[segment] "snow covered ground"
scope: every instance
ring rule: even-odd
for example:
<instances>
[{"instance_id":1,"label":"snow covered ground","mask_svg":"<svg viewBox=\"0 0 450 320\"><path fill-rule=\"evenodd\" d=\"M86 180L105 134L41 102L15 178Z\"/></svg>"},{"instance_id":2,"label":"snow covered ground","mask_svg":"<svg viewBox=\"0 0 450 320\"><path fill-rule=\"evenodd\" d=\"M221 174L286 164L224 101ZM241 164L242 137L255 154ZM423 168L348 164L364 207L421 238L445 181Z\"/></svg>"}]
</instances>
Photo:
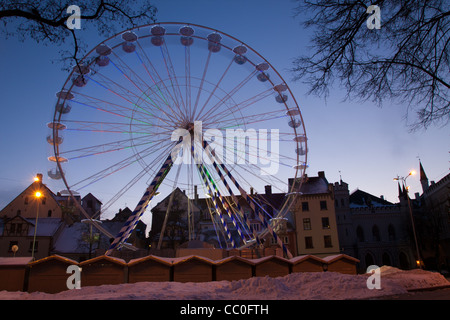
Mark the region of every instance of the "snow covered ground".
<instances>
[{"instance_id":1,"label":"snow covered ground","mask_svg":"<svg viewBox=\"0 0 450 320\"><path fill-rule=\"evenodd\" d=\"M200 283L152 282L145 282L134 284L108 285L93 287L83 287L78 290L70 290L55 294L48 294L39 292L29 293L0 291L0 299L27 300L109 300L113 299L128 300L253 300L323 300L366 299L381 296L406 293L410 289L414 289L450 285L450 283L441 274L420 270L403 271L392 267L380 267L380 289L368 289L367 280L370 275L349 275L332 272L312 273L294 273L280 278L258 277L236 281L224 281Z\"/></svg>"}]
</instances>

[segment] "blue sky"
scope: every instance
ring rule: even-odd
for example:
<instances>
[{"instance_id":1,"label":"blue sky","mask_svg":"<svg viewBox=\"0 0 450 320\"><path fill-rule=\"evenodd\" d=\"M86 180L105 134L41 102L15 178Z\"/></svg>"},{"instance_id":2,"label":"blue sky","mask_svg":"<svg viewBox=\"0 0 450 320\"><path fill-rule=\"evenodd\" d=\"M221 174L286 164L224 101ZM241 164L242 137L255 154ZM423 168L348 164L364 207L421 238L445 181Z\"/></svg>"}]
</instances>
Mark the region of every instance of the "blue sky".
<instances>
[{"instance_id":1,"label":"blue sky","mask_svg":"<svg viewBox=\"0 0 450 320\"><path fill-rule=\"evenodd\" d=\"M407 106L386 102L382 109L370 103L342 102L345 94L336 86L327 101L320 98L306 95L308 89L303 83L291 81L292 75L289 70L293 59L308 48L308 33L301 27L299 18L293 18L294 3L288 0L277 1L259 0L237 1L198 0L194 1L161 0L153 2L158 9L157 18L159 22L177 21L194 23L217 29L238 38L256 50L280 72L294 94L302 112L309 141L308 175L313 176L324 170L329 182L339 181L339 170L343 180L349 184L350 191L358 188L378 196L383 194L388 201L397 202L397 184L392 180L396 175L405 176L412 169L418 170L419 156L430 180L438 180L449 172L450 127L432 127L411 134L403 118ZM34 175L39 172L45 173L52 167L47 160L52 151L45 139L49 131L45 124L51 121L55 102L55 93L60 90L68 75L57 60L61 48L37 44L32 41L20 42L16 39L0 37L0 44L0 102L2 113L0 129L1 162L0 175L0 209L6 205L26 187L31 183ZM104 40L100 35L84 30L81 35L89 47ZM408 178L412 193L421 191L419 179L418 175ZM52 187L48 177L43 179Z\"/></svg>"}]
</instances>

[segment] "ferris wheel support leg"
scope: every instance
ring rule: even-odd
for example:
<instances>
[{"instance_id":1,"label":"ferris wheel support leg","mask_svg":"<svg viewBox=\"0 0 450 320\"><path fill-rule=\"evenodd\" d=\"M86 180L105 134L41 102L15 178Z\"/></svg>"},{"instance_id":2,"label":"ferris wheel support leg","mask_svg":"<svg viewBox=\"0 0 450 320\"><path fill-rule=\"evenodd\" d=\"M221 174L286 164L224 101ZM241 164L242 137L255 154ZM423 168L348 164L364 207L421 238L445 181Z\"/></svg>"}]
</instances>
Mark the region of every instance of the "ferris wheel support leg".
<instances>
[{"instance_id":1,"label":"ferris wheel support leg","mask_svg":"<svg viewBox=\"0 0 450 320\"><path fill-rule=\"evenodd\" d=\"M222 205L225 209L228 215L231 219L239 235L244 243L245 243L245 237L238 223L232 214L229 207L228 203L226 202L221 194L218 189L214 181L208 173L205 167L201 164L197 164L197 167L205 183L206 179L208 179L212 185ZM213 195L213 194L210 190L209 185L208 187L208 192Z\"/></svg>"},{"instance_id":2,"label":"ferris wheel support leg","mask_svg":"<svg viewBox=\"0 0 450 320\"><path fill-rule=\"evenodd\" d=\"M242 196L247 202L251 208L258 216L260 220L270 233L273 237L277 243L282 249L284 253L289 259L293 257L290 251L286 247L282 241L277 235L276 233L264 217L260 208L256 207L254 202L246 192L242 188L224 165L225 164L220 164L220 167L231 180L238 189ZM214 167L221 178L223 182L225 180L221 177L223 176L214 158L207 150L206 145L207 147L207 143L205 140L203 143L203 148L206 152L210 158Z\"/></svg>"},{"instance_id":3,"label":"ferris wheel support leg","mask_svg":"<svg viewBox=\"0 0 450 320\"><path fill-rule=\"evenodd\" d=\"M209 194L210 194L215 207L216 211L219 215L220 219L228 237L231 243L233 248L236 248L236 245L234 239L233 239L230 231L224 218L221 210L219 206L218 205L216 198L210 187L205 174L201 168L201 164L197 164L197 167L200 173L204 183L208 190Z\"/></svg>"},{"instance_id":4,"label":"ferris wheel support leg","mask_svg":"<svg viewBox=\"0 0 450 320\"><path fill-rule=\"evenodd\" d=\"M165 161L161 168L151 183L146 190L144 194L135 209L127 220L125 224L117 235L107 251L104 255L110 255L114 249L118 249L128 238L136 226L151 200L154 196L157 190L164 179L170 170L173 165L173 160L170 154Z\"/></svg>"}]
</instances>

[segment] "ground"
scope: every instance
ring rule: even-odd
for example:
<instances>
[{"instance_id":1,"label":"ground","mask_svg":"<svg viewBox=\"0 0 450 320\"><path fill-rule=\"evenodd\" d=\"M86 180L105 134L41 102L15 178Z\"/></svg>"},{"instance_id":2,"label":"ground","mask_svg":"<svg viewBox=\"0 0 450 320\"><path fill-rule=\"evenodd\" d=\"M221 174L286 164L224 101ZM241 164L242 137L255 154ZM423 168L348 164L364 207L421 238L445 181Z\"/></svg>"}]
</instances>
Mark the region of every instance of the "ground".
<instances>
[{"instance_id":1,"label":"ground","mask_svg":"<svg viewBox=\"0 0 450 320\"><path fill-rule=\"evenodd\" d=\"M7 300L341 300L372 299L384 297L401 297L408 294L409 290L450 286L450 282L439 273L420 270L403 271L392 267L380 267L378 288L368 285L373 274L350 275L331 272L309 273L293 273L283 277L273 278L267 277L257 277L236 281L222 281L198 283L156 282L143 282L134 284L106 285L70 290L55 294L0 291L0 299ZM444 295L449 291L443 291Z\"/></svg>"}]
</instances>

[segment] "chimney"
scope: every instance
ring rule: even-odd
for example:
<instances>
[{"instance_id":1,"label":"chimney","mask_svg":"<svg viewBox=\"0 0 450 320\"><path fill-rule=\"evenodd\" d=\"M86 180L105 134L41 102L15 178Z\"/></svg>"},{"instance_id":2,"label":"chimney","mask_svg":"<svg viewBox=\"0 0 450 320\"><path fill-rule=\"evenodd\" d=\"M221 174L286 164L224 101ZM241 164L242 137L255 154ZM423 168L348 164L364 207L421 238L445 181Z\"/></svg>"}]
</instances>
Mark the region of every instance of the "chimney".
<instances>
[{"instance_id":1,"label":"chimney","mask_svg":"<svg viewBox=\"0 0 450 320\"><path fill-rule=\"evenodd\" d=\"M254 191L253 187L250 187L250 194L253 195L254 195Z\"/></svg>"},{"instance_id":2,"label":"chimney","mask_svg":"<svg viewBox=\"0 0 450 320\"><path fill-rule=\"evenodd\" d=\"M267 195L271 195L272 193L272 189L271 185L266 185L265 188L265 194Z\"/></svg>"},{"instance_id":3,"label":"chimney","mask_svg":"<svg viewBox=\"0 0 450 320\"><path fill-rule=\"evenodd\" d=\"M194 195L195 201L198 201L198 194L197 185L194 185Z\"/></svg>"},{"instance_id":4,"label":"chimney","mask_svg":"<svg viewBox=\"0 0 450 320\"><path fill-rule=\"evenodd\" d=\"M415 200L420 200L420 196L419 192L416 192L415 195Z\"/></svg>"},{"instance_id":5,"label":"chimney","mask_svg":"<svg viewBox=\"0 0 450 320\"><path fill-rule=\"evenodd\" d=\"M320 178L325 178L325 174L324 171L320 171L319 170L318 175Z\"/></svg>"},{"instance_id":6,"label":"chimney","mask_svg":"<svg viewBox=\"0 0 450 320\"><path fill-rule=\"evenodd\" d=\"M380 199L382 200L386 200L384 198L384 195L380 195Z\"/></svg>"}]
</instances>

